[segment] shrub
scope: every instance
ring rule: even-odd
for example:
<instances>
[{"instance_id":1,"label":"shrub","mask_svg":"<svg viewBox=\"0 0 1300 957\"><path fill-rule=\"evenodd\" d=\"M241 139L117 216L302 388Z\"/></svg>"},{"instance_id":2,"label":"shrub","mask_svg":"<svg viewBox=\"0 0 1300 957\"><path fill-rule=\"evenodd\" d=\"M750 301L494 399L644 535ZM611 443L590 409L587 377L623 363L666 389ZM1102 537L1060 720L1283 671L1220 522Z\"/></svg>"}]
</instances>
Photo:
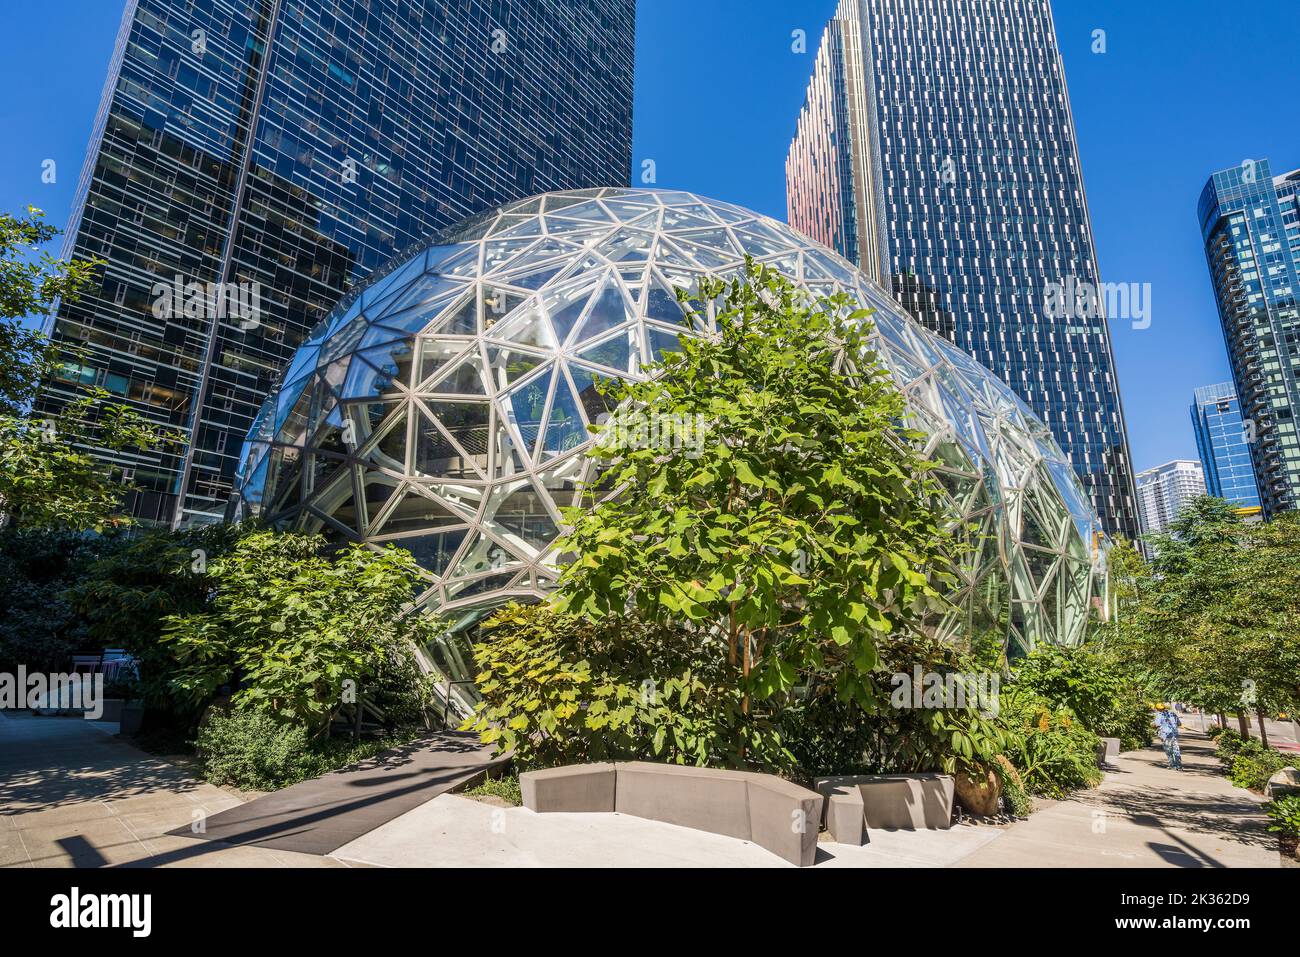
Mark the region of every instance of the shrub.
<instances>
[{"instance_id":1,"label":"shrub","mask_svg":"<svg viewBox=\"0 0 1300 957\"><path fill-rule=\"evenodd\" d=\"M1024 784L1023 778L1008 758L1004 755L998 755L991 767L1001 780L1003 801L1007 812L1018 817L1028 817L1032 811L1032 799Z\"/></svg>"},{"instance_id":2,"label":"shrub","mask_svg":"<svg viewBox=\"0 0 1300 957\"><path fill-rule=\"evenodd\" d=\"M1291 794L1272 800L1264 805L1265 811L1274 823L1270 826L1269 830L1289 837L1300 838L1300 794Z\"/></svg>"},{"instance_id":3,"label":"shrub","mask_svg":"<svg viewBox=\"0 0 1300 957\"><path fill-rule=\"evenodd\" d=\"M1230 728L1222 728L1216 738L1216 757L1225 764L1230 764L1232 759L1246 740L1238 731Z\"/></svg>"},{"instance_id":4,"label":"shrub","mask_svg":"<svg viewBox=\"0 0 1300 957\"><path fill-rule=\"evenodd\" d=\"M1210 726L1206 731L1206 735L1212 740L1217 740L1222 735L1226 728L1216 724Z\"/></svg>"},{"instance_id":5,"label":"shrub","mask_svg":"<svg viewBox=\"0 0 1300 957\"><path fill-rule=\"evenodd\" d=\"M1001 697L1001 718L1006 721L1010 734L1010 741L1005 753L1022 775L1025 787L1032 794L1059 798L1074 790L1096 786L1103 777L1097 763L1098 736L1083 726L1068 709L1053 707L1050 702L1021 688L1005 689Z\"/></svg>"},{"instance_id":6,"label":"shrub","mask_svg":"<svg viewBox=\"0 0 1300 957\"><path fill-rule=\"evenodd\" d=\"M1229 774L1234 785L1257 792L1262 792L1273 774L1290 764L1293 760L1272 749L1265 750L1261 746L1257 748L1243 748L1233 759L1230 766Z\"/></svg>"},{"instance_id":7,"label":"shrub","mask_svg":"<svg viewBox=\"0 0 1300 957\"><path fill-rule=\"evenodd\" d=\"M213 784L228 785L247 790L274 790L318 776L331 770L361 761L408 742L422 732L413 729L357 742L344 738L310 740L304 727L278 721L267 711L251 706L210 713L200 726L195 746L203 764L205 778Z\"/></svg>"},{"instance_id":8,"label":"shrub","mask_svg":"<svg viewBox=\"0 0 1300 957\"><path fill-rule=\"evenodd\" d=\"M1144 703L1139 688L1123 674L1119 668L1090 647L1068 648L1050 645L1041 645L1018 663L1014 675L1014 683L1037 694L1054 707L1067 709L1089 730L1100 736L1120 738L1122 750L1134 750L1150 744L1152 733L1150 708Z\"/></svg>"},{"instance_id":9,"label":"shrub","mask_svg":"<svg viewBox=\"0 0 1300 957\"><path fill-rule=\"evenodd\" d=\"M213 712L201 725L195 745L204 766L205 777L213 784L225 784L248 790L272 790L320 774L318 759L310 747L306 729L278 722L267 713L251 708L237 709L227 712Z\"/></svg>"},{"instance_id":10,"label":"shrub","mask_svg":"<svg viewBox=\"0 0 1300 957\"><path fill-rule=\"evenodd\" d=\"M786 709L781 726L782 738L794 756L801 776L808 779L831 774L896 773L967 770L982 775L1005 745L1002 725L994 716L981 714L973 689L961 707L902 707L894 707L894 675L912 676L918 666L924 674L959 677L978 672L977 666L950 645L923 635L893 635L876 639L880 665L865 678L870 705L843 699L831 674L812 674L802 694Z\"/></svg>"},{"instance_id":11,"label":"shrub","mask_svg":"<svg viewBox=\"0 0 1300 957\"><path fill-rule=\"evenodd\" d=\"M410 553L386 546L380 553L354 544L331 550L319 535L257 531L242 537L229 551L208 564L206 575L214 594L205 609L167 617L161 639L177 663L170 686L175 694L199 705L209 700L222 685L235 685L234 703L254 705L275 713L277 720L305 727L314 734L324 733L344 703L347 690L369 697L387 668L391 676L414 675L408 660L414 647L430 638L430 620L405 614L413 589L421 585L416 562Z\"/></svg>"},{"instance_id":12,"label":"shrub","mask_svg":"<svg viewBox=\"0 0 1300 957\"><path fill-rule=\"evenodd\" d=\"M649 760L680 764L760 767L773 770L788 769L791 759L767 716L742 710L742 689L719 674L728 661L725 642L701 630L644 623L634 619L609 617L598 622L557 613L550 605L508 606L487 622L473 653L480 670L475 682L483 700L463 726L503 751L514 749L516 765L524 769L603 760Z\"/></svg>"}]
</instances>

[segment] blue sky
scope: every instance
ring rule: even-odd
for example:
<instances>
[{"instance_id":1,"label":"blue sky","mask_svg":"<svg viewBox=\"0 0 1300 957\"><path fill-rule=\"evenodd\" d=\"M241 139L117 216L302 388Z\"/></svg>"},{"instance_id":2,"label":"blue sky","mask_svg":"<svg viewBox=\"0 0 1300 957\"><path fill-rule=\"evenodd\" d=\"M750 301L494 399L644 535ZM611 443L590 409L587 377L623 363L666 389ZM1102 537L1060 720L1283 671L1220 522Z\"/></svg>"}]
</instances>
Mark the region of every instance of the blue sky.
<instances>
[{"instance_id":1,"label":"blue sky","mask_svg":"<svg viewBox=\"0 0 1300 957\"><path fill-rule=\"evenodd\" d=\"M1065 60L1103 277L1106 281L1152 283L1153 322L1145 331L1118 322L1112 330L1135 463L1139 469L1196 454L1187 409L1194 387L1230 378L1195 218L1195 202L1210 172L1253 158L1269 157L1276 171L1300 166L1300 133L1295 124L1294 38L1300 34L1300 5L1291 0L1261 0L1247 8L1221 0L1139 3L1128 0L1055 0L1057 30ZM687 188L785 219L784 159L822 27L836 0L642 0L639 20L634 167L654 159L659 186ZM19 210L29 202L44 208L57 225L66 221L122 9L120 0L47 0L39 4L13 4L6 14L11 42L0 67L0 209ZM1090 50L1093 29L1107 30L1107 53L1098 56ZM791 52L791 32L807 31L808 53ZM41 183L41 163L56 160L57 183Z\"/></svg>"}]
</instances>

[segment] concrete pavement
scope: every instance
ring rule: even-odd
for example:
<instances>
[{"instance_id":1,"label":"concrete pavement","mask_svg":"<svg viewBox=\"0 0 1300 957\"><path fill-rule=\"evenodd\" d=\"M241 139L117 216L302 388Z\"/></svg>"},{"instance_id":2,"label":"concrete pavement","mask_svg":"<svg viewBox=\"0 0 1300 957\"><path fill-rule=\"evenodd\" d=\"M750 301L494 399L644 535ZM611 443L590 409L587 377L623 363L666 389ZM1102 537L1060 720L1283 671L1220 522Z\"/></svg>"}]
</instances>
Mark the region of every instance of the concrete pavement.
<instances>
[{"instance_id":1,"label":"concrete pavement","mask_svg":"<svg viewBox=\"0 0 1300 957\"><path fill-rule=\"evenodd\" d=\"M1171 867L1183 868L1280 867L1277 836L1267 831L1268 820L1260 809L1264 799L1234 786L1221 772L1211 741L1199 732L1185 727L1182 742L1184 771L1168 770L1162 750L1155 748L1122 754L1099 788L1074 795L1068 800L1044 804L1027 820L1008 828L997 841L975 851L958 865L964 867Z\"/></svg>"},{"instance_id":2,"label":"concrete pavement","mask_svg":"<svg viewBox=\"0 0 1300 957\"><path fill-rule=\"evenodd\" d=\"M622 814L600 813L535 813L523 807L498 807L454 794L440 796L335 851L334 856L347 861L395 867L794 867L779 857L747 841ZM945 867L953 864L999 836L998 828L959 826L946 831L872 832L870 843L862 848L820 841L815 867Z\"/></svg>"},{"instance_id":3,"label":"concrete pavement","mask_svg":"<svg viewBox=\"0 0 1300 957\"><path fill-rule=\"evenodd\" d=\"M68 717L44 717L0 710L0 867L346 867L336 859L249 847L234 847L166 835L167 831L192 824L243 802L233 794L195 779L173 765L149 755L115 737L118 725Z\"/></svg>"},{"instance_id":4,"label":"concrete pavement","mask_svg":"<svg viewBox=\"0 0 1300 957\"><path fill-rule=\"evenodd\" d=\"M323 856L255 846L235 846L165 833L242 804L238 796L200 781L114 737L116 725L0 711L0 867L116 866L319 867L362 866L780 867L790 865L756 845L721 836L617 814L535 814L526 809L497 807L454 794L442 794ZM1099 788L1059 802L1043 802L1030 820L1007 827L959 826L946 831L874 832L864 848L820 842L816 867L1279 867L1277 842L1259 808L1263 799L1236 788L1219 772L1210 741L1190 728L1185 735L1183 773L1165 769L1163 753L1156 749L1124 754Z\"/></svg>"}]
</instances>

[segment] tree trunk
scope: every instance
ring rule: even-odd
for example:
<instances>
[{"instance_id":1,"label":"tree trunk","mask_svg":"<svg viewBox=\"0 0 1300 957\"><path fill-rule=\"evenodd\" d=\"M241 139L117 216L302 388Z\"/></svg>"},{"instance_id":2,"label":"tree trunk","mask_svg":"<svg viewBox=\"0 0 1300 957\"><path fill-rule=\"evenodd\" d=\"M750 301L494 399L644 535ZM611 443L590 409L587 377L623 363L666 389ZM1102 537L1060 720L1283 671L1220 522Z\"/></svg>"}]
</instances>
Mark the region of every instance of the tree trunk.
<instances>
[{"instance_id":1,"label":"tree trunk","mask_svg":"<svg viewBox=\"0 0 1300 957\"><path fill-rule=\"evenodd\" d=\"M1238 710L1238 719L1240 732L1242 737L1248 739L1251 737L1250 730L1250 724L1248 715L1244 708Z\"/></svg>"},{"instance_id":2,"label":"tree trunk","mask_svg":"<svg viewBox=\"0 0 1300 957\"><path fill-rule=\"evenodd\" d=\"M1265 722L1265 714L1263 710L1258 710L1256 712L1259 722L1260 736L1261 742L1266 749L1269 745Z\"/></svg>"},{"instance_id":3,"label":"tree trunk","mask_svg":"<svg viewBox=\"0 0 1300 957\"><path fill-rule=\"evenodd\" d=\"M1220 728L1226 728L1227 724L1225 715L1221 713L1216 713L1216 717Z\"/></svg>"}]
</instances>

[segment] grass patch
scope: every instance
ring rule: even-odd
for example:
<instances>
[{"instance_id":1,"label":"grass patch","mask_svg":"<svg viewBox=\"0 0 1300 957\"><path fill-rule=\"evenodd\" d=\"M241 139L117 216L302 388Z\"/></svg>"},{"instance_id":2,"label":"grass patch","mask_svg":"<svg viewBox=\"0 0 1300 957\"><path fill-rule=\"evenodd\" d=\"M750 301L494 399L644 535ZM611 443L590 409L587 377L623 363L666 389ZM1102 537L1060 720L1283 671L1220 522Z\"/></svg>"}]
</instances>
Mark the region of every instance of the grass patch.
<instances>
[{"instance_id":1,"label":"grass patch","mask_svg":"<svg viewBox=\"0 0 1300 957\"><path fill-rule=\"evenodd\" d=\"M495 797L505 801L513 806L521 806L522 800L519 779L514 775L504 775L496 778L489 777L479 784L463 792L466 796L479 797Z\"/></svg>"}]
</instances>

